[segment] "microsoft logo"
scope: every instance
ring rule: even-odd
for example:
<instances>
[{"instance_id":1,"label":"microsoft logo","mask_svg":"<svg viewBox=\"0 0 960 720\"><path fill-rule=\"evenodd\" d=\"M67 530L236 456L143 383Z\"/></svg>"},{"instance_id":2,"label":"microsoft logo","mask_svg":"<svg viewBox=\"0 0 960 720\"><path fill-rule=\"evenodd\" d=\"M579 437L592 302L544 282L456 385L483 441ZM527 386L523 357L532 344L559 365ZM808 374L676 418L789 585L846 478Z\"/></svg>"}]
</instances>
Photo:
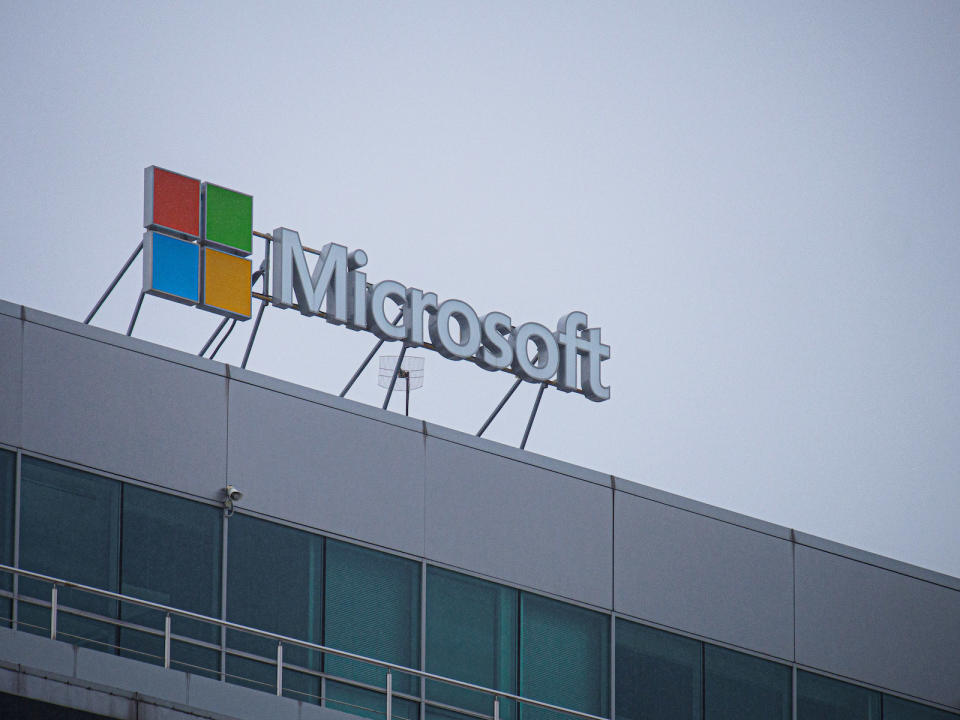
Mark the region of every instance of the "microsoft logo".
<instances>
[{"instance_id":1,"label":"microsoft logo","mask_svg":"<svg viewBox=\"0 0 960 720\"><path fill-rule=\"evenodd\" d=\"M244 320L251 317L251 263L249 256L252 251L252 196L150 165L144 172L144 226L147 230L143 237L143 292L195 306L229 317Z\"/></svg>"}]
</instances>

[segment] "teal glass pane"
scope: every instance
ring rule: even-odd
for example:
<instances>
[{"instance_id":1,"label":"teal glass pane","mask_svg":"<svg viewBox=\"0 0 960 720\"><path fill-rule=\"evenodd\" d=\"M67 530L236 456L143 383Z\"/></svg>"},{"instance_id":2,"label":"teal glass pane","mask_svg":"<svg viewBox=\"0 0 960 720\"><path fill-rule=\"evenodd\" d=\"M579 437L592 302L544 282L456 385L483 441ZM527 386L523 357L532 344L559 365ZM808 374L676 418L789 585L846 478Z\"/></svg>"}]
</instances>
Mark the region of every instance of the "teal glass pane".
<instances>
[{"instance_id":1,"label":"teal glass pane","mask_svg":"<svg viewBox=\"0 0 960 720\"><path fill-rule=\"evenodd\" d=\"M219 508L126 484L123 489L122 519L121 593L139 598L216 618L220 616L222 512ZM181 670L219 676L219 651L178 641L171 646L172 666ZM157 662L163 661L163 639L154 635L125 629L120 632L122 648L136 652L139 659ZM172 633L219 645L220 627L172 616ZM159 612L124 603L121 607L121 619L159 630L164 628L164 615Z\"/></svg>"},{"instance_id":2,"label":"teal glass pane","mask_svg":"<svg viewBox=\"0 0 960 720\"><path fill-rule=\"evenodd\" d=\"M621 720L700 720L702 716L702 644L698 641L634 623L619 618L616 623L616 704L616 717Z\"/></svg>"},{"instance_id":3,"label":"teal glass pane","mask_svg":"<svg viewBox=\"0 0 960 720\"><path fill-rule=\"evenodd\" d=\"M116 481L33 458L22 457L21 469L20 565L25 569L115 592L119 584L120 508L121 484ZM61 612L58 625L60 639L109 651L116 645L116 626ZM58 602L65 608L73 608L114 618L118 615L116 602L71 589L60 589ZM49 632L49 610L21 601L18 614L26 629L44 633ZM23 579L20 585L22 595L50 599L49 584Z\"/></svg>"},{"instance_id":4,"label":"teal glass pane","mask_svg":"<svg viewBox=\"0 0 960 720\"><path fill-rule=\"evenodd\" d=\"M801 671L798 675L797 699L798 705L798 720L881 720L881 695L877 692L829 678Z\"/></svg>"},{"instance_id":5,"label":"teal glass pane","mask_svg":"<svg viewBox=\"0 0 960 720\"><path fill-rule=\"evenodd\" d=\"M233 622L319 644L322 640L323 537L244 515L233 515L228 522L227 618ZM228 655L226 669L232 680L247 679L258 687L265 683L275 686L275 667ZM228 647L275 661L277 650L276 642L246 633L231 631L226 634ZM317 671L321 669L320 654L287 644L284 648L284 662ZM297 691L320 697L319 679L313 676L309 682L297 684Z\"/></svg>"},{"instance_id":6,"label":"teal glass pane","mask_svg":"<svg viewBox=\"0 0 960 720\"><path fill-rule=\"evenodd\" d=\"M516 694L517 682L518 634L518 591L495 584L430 566L427 571L426 626L426 668L429 672ZM435 682L428 682L427 699L489 715L493 714L493 697ZM514 716L513 702L501 701L501 716L507 720Z\"/></svg>"},{"instance_id":7,"label":"teal glass pane","mask_svg":"<svg viewBox=\"0 0 960 720\"><path fill-rule=\"evenodd\" d=\"M325 624L324 631L325 645L412 668L419 668L420 600L420 563L342 542L328 540L326 546ZM385 688L385 671L370 665L329 655L324 662L327 674ZM394 673L393 686L395 691L414 695L419 694L418 680L412 676Z\"/></svg>"},{"instance_id":8,"label":"teal glass pane","mask_svg":"<svg viewBox=\"0 0 960 720\"><path fill-rule=\"evenodd\" d=\"M386 697L384 693L374 691L338 682L328 681L326 685L327 694L326 703L327 707L374 720L386 720ZM393 696L391 712L392 717L401 720L419 720L419 703Z\"/></svg>"},{"instance_id":9,"label":"teal glass pane","mask_svg":"<svg viewBox=\"0 0 960 720\"><path fill-rule=\"evenodd\" d=\"M957 720L960 716L949 712L905 700L892 696L884 695L882 700L883 706L883 720Z\"/></svg>"},{"instance_id":10,"label":"teal glass pane","mask_svg":"<svg viewBox=\"0 0 960 720\"><path fill-rule=\"evenodd\" d=\"M609 715L609 658L609 616L555 600L521 592L519 694L563 707L604 716ZM521 716L526 720L549 718L555 720L565 716L521 705Z\"/></svg>"},{"instance_id":11,"label":"teal glass pane","mask_svg":"<svg viewBox=\"0 0 960 720\"><path fill-rule=\"evenodd\" d=\"M708 720L790 720L792 703L791 671L790 667L726 649L708 645L704 645L704 717Z\"/></svg>"},{"instance_id":12,"label":"teal glass pane","mask_svg":"<svg viewBox=\"0 0 960 720\"><path fill-rule=\"evenodd\" d=\"M0 450L0 563L13 566L15 491L15 469L16 457L14 453ZM10 627L12 614L12 602L10 598L0 597L0 627ZM12 591L12 578L10 573L0 573L0 591Z\"/></svg>"}]
</instances>

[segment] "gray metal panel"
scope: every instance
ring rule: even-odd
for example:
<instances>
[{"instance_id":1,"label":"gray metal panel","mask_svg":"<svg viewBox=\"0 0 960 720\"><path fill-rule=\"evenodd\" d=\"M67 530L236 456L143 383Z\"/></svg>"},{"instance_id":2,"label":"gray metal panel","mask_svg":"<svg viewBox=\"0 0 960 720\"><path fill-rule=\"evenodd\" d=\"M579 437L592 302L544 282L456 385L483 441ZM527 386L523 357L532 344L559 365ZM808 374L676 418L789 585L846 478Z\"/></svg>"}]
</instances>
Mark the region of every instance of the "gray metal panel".
<instances>
[{"instance_id":1,"label":"gray metal panel","mask_svg":"<svg viewBox=\"0 0 960 720\"><path fill-rule=\"evenodd\" d=\"M0 441L18 447L21 441L22 379L22 322L18 319L0 313Z\"/></svg>"},{"instance_id":2,"label":"gray metal panel","mask_svg":"<svg viewBox=\"0 0 960 720\"><path fill-rule=\"evenodd\" d=\"M627 615L788 660L793 660L793 577L791 544L783 539L618 491L615 495L615 609Z\"/></svg>"},{"instance_id":3,"label":"gray metal panel","mask_svg":"<svg viewBox=\"0 0 960 720\"><path fill-rule=\"evenodd\" d=\"M611 489L579 479L429 436L427 443L426 500L426 558L495 578L605 608L611 607L612 556L611 551Z\"/></svg>"},{"instance_id":4,"label":"gray metal panel","mask_svg":"<svg viewBox=\"0 0 960 720\"><path fill-rule=\"evenodd\" d=\"M797 605L796 615L797 662L935 702L960 709L960 592L850 559L798 545L796 549Z\"/></svg>"},{"instance_id":5,"label":"gray metal panel","mask_svg":"<svg viewBox=\"0 0 960 720\"><path fill-rule=\"evenodd\" d=\"M11 663L46 672L69 676L73 675L74 669L76 648L71 645L48 638L6 628L0 628L0 661Z\"/></svg>"},{"instance_id":6,"label":"gray metal panel","mask_svg":"<svg viewBox=\"0 0 960 720\"><path fill-rule=\"evenodd\" d=\"M24 323L23 421L22 444L25 449L207 497L216 496L226 477L226 379L220 376L33 323Z\"/></svg>"},{"instance_id":7,"label":"gray metal panel","mask_svg":"<svg viewBox=\"0 0 960 720\"><path fill-rule=\"evenodd\" d=\"M229 481L245 493L239 507L415 555L423 554L423 495L424 437L422 433L231 379L230 386Z\"/></svg>"},{"instance_id":8,"label":"gray metal panel","mask_svg":"<svg viewBox=\"0 0 960 720\"><path fill-rule=\"evenodd\" d=\"M114 689L119 689L172 702L184 704L187 700L187 675L182 672L107 654L103 652L86 648L79 648L77 653L76 678Z\"/></svg>"},{"instance_id":9,"label":"gray metal panel","mask_svg":"<svg viewBox=\"0 0 960 720\"><path fill-rule=\"evenodd\" d=\"M191 674L188 689L188 704L191 708L201 709L242 720L298 720L299 714L298 702L292 699L215 680Z\"/></svg>"},{"instance_id":10,"label":"gray metal panel","mask_svg":"<svg viewBox=\"0 0 960 720\"><path fill-rule=\"evenodd\" d=\"M20 673L18 695L57 705L68 707L106 717L124 719L136 717L137 702L130 698L65 682L55 679L24 673Z\"/></svg>"}]
</instances>

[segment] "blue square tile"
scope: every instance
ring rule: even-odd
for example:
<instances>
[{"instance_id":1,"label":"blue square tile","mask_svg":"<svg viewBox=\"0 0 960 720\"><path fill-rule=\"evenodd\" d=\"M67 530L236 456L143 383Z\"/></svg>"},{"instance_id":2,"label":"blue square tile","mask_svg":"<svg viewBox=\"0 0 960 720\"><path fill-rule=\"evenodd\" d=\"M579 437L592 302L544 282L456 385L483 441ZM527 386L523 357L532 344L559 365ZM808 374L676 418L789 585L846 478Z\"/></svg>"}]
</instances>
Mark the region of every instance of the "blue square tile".
<instances>
[{"instance_id":1,"label":"blue square tile","mask_svg":"<svg viewBox=\"0 0 960 720\"><path fill-rule=\"evenodd\" d=\"M199 299L199 246L195 243L176 238L157 232L146 232L144 236L143 288L145 292L188 304L196 304Z\"/></svg>"}]
</instances>

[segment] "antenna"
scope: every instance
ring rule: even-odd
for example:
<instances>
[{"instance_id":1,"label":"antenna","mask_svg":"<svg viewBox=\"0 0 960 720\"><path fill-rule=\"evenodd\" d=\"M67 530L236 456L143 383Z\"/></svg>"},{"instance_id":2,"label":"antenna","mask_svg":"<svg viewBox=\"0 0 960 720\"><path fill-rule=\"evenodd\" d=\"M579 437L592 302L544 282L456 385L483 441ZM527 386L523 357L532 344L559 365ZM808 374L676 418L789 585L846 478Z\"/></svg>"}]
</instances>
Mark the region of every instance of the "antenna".
<instances>
[{"instance_id":1,"label":"antenna","mask_svg":"<svg viewBox=\"0 0 960 720\"><path fill-rule=\"evenodd\" d=\"M403 351L400 356L380 356L378 383L380 387L388 388L387 398L384 403L385 410L395 387L405 392L406 400L405 414L409 416L410 391L422 388L424 381L424 358L417 356L409 356Z\"/></svg>"}]
</instances>

